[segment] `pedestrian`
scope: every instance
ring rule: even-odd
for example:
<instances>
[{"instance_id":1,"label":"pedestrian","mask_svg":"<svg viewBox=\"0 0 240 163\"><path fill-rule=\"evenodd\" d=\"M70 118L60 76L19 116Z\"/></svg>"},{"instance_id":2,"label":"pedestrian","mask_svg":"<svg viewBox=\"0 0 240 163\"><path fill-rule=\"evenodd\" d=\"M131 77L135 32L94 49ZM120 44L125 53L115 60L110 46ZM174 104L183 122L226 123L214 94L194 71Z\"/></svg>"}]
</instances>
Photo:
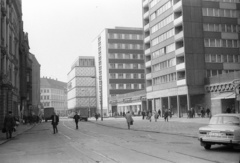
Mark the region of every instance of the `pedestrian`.
<instances>
[{"instance_id":1,"label":"pedestrian","mask_svg":"<svg viewBox=\"0 0 240 163\"><path fill-rule=\"evenodd\" d=\"M164 112L164 116L165 122L167 121L168 123L168 109L166 108Z\"/></svg>"},{"instance_id":2,"label":"pedestrian","mask_svg":"<svg viewBox=\"0 0 240 163\"><path fill-rule=\"evenodd\" d=\"M5 116L4 122L4 126L6 133L6 139L12 138L12 133L16 124L14 116L12 115L12 111L10 111L9 110L8 115Z\"/></svg>"},{"instance_id":3,"label":"pedestrian","mask_svg":"<svg viewBox=\"0 0 240 163\"><path fill-rule=\"evenodd\" d=\"M59 118L54 111L53 114L51 117L53 129L53 134L58 133L58 131L57 126L59 122Z\"/></svg>"},{"instance_id":4,"label":"pedestrian","mask_svg":"<svg viewBox=\"0 0 240 163\"><path fill-rule=\"evenodd\" d=\"M80 119L80 117L76 111L75 114L73 118L75 120L76 128L77 130L78 128L78 123Z\"/></svg>"},{"instance_id":5,"label":"pedestrian","mask_svg":"<svg viewBox=\"0 0 240 163\"><path fill-rule=\"evenodd\" d=\"M228 106L226 110L226 113L231 113L231 110L229 106Z\"/></svg>"},{"instance_id":6,"label":"pedestrian","mask_svg":"<svg viewBox=\"0 0 240 163\"><path fill-rule=\"evenodd\" d=\"M142 118L144 121L145 115L145 111L142 111Z\"/></svg>"},{"instance_id":7,"label":"pedestrian","mask_svg":"<svg viewBox=\"0 0 240 163\"><path fill-rule=\"evenodd\" d=\"M131 114L130 111L128 111L125 116L128 127L128 129L130 129L130 125L133 125L133 119Z\"/></svg>"},{"instance_id":8,"label":"pedestrian","mask_svg":"<svg viewBox=\"0 0 240 163\"><path fill-rule=\"evenodd\" d=\"M161 117L161 110L159 108L158 113L159 117Z\"/></svg>"},{"instance_id":9,"label":"pedestrian","mask_svg":"<svg viewBox=\"0 0 240 163\"><path fill-rule=\"evenodd\" d=\"M149 121L151 122L152 113L153 112L149 111L148 116Z\"/></svg>"},{"instance_id":10,"label":"pedestrian","mask_svg":"<svg viewBox=\"0 0 240 163\"><path fill-rule=\"evenodd\" d=\"M98 115L99 114L95 113L95 118L97 122L98 119Z\"/></svg>"},{"instance_id":11,"label":"pedestrian","mask_svg":"<svg viewBox=\"0 0 240 163\"><path fill-rule=\"evenodd\" d=\"M207 115L207 117L209 117L210 111L211 110L207 107L206 111Z\"/></svg>"},{"instance_id":12,"label":"pedestrian","mask_svg":"<svg viewBox=\"0 0 240 163\"><path fill-rule=\"evenodd\" d=\"M169 108L168 113L168 114L171 119L172 115L172 110L173 109Z\"/></svg>"},{"instance_id":13,"label":"pedestrian","mask_svg":"<svg viewBox=\"0 0 240 163\"><path fill-rule=\"evenodd\" d=\"M156 123L157 121L157 120L159 116L158 112L156 111L154 111L154 118Z\"/></svg>"}]
</instances>

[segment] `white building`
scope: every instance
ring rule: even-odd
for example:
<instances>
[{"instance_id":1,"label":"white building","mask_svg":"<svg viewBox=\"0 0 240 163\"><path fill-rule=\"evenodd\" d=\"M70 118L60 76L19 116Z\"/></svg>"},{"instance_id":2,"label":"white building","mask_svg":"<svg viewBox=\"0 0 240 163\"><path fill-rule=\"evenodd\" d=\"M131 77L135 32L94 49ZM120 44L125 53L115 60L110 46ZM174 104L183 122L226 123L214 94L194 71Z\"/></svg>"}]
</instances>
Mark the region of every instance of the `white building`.
<instances>
[{"instance_id":1,"label":"white building","mask_svg":"<svg viewBox=\"0 0 240 163\"><path fill-rule=\"evenodd\" d=\"M95 61L94 57L81 56L76 59L76 61L72 64L70 72L68 74L68 94L67 92L68 100L68 110L69 114L74 111L78 111L82 108L90 108L90 116L92 116L97 110L97 101L96 80L96 72Z\"/></svg>"}]
</instances>

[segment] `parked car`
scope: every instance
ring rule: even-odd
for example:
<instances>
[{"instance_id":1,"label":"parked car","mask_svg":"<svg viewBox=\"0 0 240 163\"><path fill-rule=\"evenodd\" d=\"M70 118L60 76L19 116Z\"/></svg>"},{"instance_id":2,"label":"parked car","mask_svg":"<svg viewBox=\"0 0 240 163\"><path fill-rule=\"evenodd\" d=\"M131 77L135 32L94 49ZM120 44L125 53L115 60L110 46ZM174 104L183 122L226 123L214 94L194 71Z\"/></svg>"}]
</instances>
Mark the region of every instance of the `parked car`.
<instances>
[{"instance_id":1,"label":"parked car","mask_svg":"<svg viewBox=\"0 0 240 163\"><path fill-rule=\"evenodd\" d=\"M200 127L199 130L199 139L202 147L203 146L206 150L210 149L212 145L218 144L223 145L229 145L234 147L235 148L239 148L240 146L240 114L219 114L215 115L211 118L208 126Z\"/></svg>"}]
</instances>

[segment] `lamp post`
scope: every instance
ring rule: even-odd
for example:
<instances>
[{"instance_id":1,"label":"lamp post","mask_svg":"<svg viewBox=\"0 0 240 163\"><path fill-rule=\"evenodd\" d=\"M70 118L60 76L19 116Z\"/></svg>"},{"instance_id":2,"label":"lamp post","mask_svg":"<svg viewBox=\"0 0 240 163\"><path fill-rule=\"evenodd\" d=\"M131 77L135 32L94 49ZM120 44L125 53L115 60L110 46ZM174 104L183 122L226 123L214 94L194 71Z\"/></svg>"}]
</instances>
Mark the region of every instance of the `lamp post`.
<instances>
[{"instance_id":1,"label":"lamp post","mask_svg":"<svg viewBox=\"0 0 240 163\"><path fill-rule=\"evenodd\" d=\"M103 108L102 95L102 82L101 85L101 92L100 97L101 99L100 100L101 114L101 121L103 121ZM91 77L91 78L98 79L100 78L95 77ZM100 81L99 82L100 84Z\"/></svg>"}]
</instances>

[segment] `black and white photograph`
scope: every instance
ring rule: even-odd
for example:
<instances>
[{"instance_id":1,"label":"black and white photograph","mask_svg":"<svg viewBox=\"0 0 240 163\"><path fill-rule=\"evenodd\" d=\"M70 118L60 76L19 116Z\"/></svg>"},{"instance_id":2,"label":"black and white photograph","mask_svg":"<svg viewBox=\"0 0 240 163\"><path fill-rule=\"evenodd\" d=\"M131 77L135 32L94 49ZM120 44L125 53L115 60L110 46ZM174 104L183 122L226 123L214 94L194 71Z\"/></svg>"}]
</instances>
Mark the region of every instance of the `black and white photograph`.
<instances>
[{"instance_id":1,"label":"black and white photograph","mask_svg":"<svg viewBox=\"0 0 240 163\"><path fill-rule=\"evenodd\" d=\"M0 145L0 163L240 163L240 0L0 0Z\"/></svg>"}]
</instances>

